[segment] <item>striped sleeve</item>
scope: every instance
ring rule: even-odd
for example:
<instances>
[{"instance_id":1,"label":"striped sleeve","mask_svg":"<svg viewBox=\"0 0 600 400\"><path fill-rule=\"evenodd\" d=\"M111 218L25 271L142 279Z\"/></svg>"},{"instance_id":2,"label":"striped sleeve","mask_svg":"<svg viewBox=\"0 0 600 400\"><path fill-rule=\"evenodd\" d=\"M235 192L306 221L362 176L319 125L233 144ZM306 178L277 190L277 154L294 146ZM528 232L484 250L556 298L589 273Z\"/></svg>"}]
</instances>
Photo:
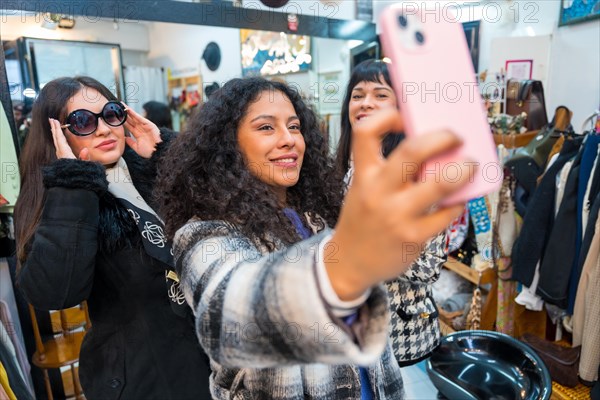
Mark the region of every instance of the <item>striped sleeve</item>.
<instances>
[{"instance_id":1,"label":"striped sleeve","mask_svg":"<svg viewBox=\"0 0 600 400\"><path fill-rule=\"evenodd\" d=\"M197 334L203 348L214 361L226 367L237 368L262 368L311 363L368 365L376 361L384 350L387 339L387 327L389 315L387 309L387 295L382 287L376 287L359 311L361 323L350 332L329 310L320 293L316 270L319 245L327 236L328 230L280 251L263 255L250 240L224 222L189 222L177 232L174 243L178 271L187 302L194 310Z\"/></svg>"}]
</instances>

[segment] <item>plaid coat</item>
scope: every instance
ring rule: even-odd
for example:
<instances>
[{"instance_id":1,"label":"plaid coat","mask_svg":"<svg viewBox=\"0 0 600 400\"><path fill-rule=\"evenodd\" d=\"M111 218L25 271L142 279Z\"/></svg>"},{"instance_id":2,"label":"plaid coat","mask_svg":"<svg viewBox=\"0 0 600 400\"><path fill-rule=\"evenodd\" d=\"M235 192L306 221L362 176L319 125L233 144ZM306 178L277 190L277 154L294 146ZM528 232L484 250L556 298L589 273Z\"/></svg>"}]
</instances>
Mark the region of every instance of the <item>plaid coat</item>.
<instances>
[{"instance_id":1,"label":"plaid coat","mask_svg":"<svg viewBox=\"0 0 600 400\"><path fill-rule=\"evenodd\" d=\"M383 286L374 288L370 296L359 312L359 320L349 328L331 313L321 296L316 270L319 245L330 233L329 229L290 247L279 246L280 250L272 253L242 234L233 225L219 221L192 221L178 231L174 241L175 257L181 284L188 303L195 313L197 336L212 361L211 390L214 399L282 399L357 400L361 398L360 380L357 365L367 365L374 398L381 400L398 400L404 397L401 373L388 342L389 313L386 290Z\"/></svg>"}]
</instances>

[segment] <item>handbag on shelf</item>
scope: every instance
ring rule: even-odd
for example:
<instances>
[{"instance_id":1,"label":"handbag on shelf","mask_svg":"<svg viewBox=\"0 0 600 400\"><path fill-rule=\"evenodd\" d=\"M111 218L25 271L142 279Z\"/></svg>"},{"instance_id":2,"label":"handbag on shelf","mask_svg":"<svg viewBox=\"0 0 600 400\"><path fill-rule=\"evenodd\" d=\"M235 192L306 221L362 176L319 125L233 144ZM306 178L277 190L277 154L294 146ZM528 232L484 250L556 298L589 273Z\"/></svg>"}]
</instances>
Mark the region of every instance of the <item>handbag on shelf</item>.
<instances>
[{"instance_id":1,"label":"handbag on shelf","mask_svg":"<svg viewBox=\"0 0 600 400\"><path fill-rule=\"evenodd\" d=\"M548 120L545 103L544 91L542 82L538 80L524 80L520 81L512 79L507 81L506 102L506 114L513 115L519 115L524 112L527 114L526 126L528 131L538 130L548 124Z\"/></svg>"},{"instance_id":2,"label":"handbag on shelf","mask_svg":"<svg viewBox=\"0 0 600 400\"><path fill-rule=\"evenodd\" d=\"M564 347L529 333L526 333L519 339L523 342L533 348L547 366L552 379L563 386L574 387L578 384L578 373L581 345L573 348Z\"/></svg>"}]
</instances>

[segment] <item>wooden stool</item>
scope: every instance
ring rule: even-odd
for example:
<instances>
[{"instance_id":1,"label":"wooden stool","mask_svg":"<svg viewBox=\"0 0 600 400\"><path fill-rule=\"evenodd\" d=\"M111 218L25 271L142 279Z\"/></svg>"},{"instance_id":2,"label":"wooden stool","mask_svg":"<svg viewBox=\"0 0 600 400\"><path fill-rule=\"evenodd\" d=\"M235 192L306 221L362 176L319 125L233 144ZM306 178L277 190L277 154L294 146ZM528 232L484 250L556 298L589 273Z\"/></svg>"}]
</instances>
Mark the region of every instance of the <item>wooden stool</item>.
<instances>
[{"instance_id":1,"label":"wooden stool","mask_svg":"<svg viewBox=\"0 0 600 400\"><path fill-rule=\"evenodd\" d=\"M49 400L53 400L52 389L47 369L58 369L65 366L70 366L74 392L76 399L84 399L83 393L80 385L75 365L79 360L79 354L82 342L87 329L91 326L87 309L87 304L84 302L77 306L64 310L60 310L51 315L52 329L54 334L53 338L43 341L40 333L34 307L29 304L29 309L33 327L36 346L36 351L32 357L33 364L42 369L44 377L47 395Z\"/></svg>"}]
</instances>

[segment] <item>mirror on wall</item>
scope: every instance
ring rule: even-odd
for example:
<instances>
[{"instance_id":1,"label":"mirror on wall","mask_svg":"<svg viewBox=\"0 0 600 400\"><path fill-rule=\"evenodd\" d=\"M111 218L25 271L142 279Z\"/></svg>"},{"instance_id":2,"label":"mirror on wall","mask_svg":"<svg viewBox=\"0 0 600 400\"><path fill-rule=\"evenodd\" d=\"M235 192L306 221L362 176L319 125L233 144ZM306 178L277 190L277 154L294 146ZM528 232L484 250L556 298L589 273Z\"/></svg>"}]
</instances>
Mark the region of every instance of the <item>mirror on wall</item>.
<instances>
[{"instance_id":1,"label":"mirror on wall","mask_svg":"<svg viewBox=\"0 0 600 400\"><path fill-rule=\"evenodd\" d=\"M126 100L123 79L120 45L116 44L111 44L21 37L16 39L3 42L6 69L9 86L9 96L15 107L15 120L18 125L18 148L22 147L27 131L27 118L35 98L40 89L48 82L57 77L83 75L94 77L107 87L119 98Z\"/></svg>"},{"instance_id":2,"label":"mirror on wall","mask_svg":"<svg viewBox=\"0 0 600 400\"><path fill-rule=\"evenodd\" d=\"M124 94L120 45L116 44L110 44L79 41L55 40L22 37L15 40L4 42L4 49L7 64L12 64L9 79L22 87L23 91L15 90L11 91L11 98L18 100L23 100L22 96L31 94L24 89L33 89L36 93L49 81L59 76L89 75L94 77L110 89L118 97L123 98Z\"/></svg>"}]
</instances>

